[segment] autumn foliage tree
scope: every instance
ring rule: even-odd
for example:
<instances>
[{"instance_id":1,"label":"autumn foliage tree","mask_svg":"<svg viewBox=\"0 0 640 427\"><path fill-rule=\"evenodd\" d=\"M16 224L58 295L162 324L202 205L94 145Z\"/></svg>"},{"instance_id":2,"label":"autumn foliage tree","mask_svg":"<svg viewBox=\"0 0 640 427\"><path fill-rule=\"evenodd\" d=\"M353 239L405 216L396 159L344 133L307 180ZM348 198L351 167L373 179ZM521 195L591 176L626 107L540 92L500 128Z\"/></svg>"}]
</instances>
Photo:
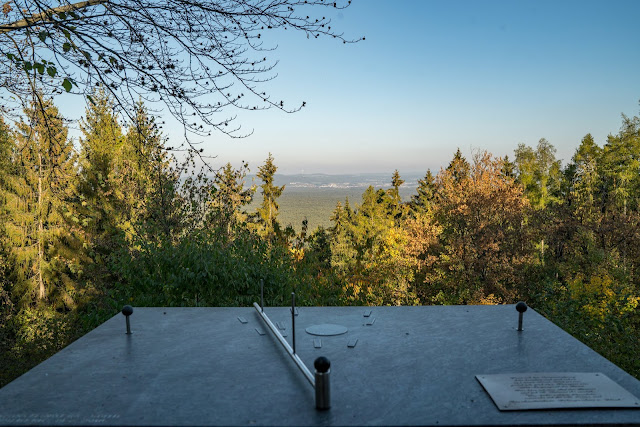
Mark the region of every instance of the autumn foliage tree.
<instances>
[{"instance_id":1,"label":"autumn foliage tree","mask_svg":"<svg viewBox=\"0 0 640 427\"><path fill-rule=\"evenodd\" d=\"M515 300L523 291L522 267L526 263L528 251L524 220L528 206L521 189L512 179L502 174L503 161L484 152L474 155L473 163L469 165L464 158L455 157L450 166L439 174L436 179L437 187L434 220L441 229L438 240L441 250L438 254L433 270L425 279L425 286L434 288L433 298L449 298L449 302L467 303L487 301L506 302Z\"/></svg>"}]
</instances>

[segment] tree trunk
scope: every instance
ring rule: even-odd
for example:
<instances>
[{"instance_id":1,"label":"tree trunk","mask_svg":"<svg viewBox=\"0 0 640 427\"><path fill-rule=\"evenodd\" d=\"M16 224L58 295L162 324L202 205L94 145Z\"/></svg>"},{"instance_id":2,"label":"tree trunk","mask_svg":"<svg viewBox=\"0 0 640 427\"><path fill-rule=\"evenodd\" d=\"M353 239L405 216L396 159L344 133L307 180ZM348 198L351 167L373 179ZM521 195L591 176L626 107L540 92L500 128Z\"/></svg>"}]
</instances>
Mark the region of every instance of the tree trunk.
<instances>
[{"instance_id":1,"label":"tree trunk","mask_svg":"<svg viewBox=\"0 0 640 427\"><path fill-rule=\"evenodd\" d=\"M44 261L43 240L44 229L43 224L43 203L42 178L43 180L42 171L42 154L38 152L38 202L37 206L38 228L37 244L38 248L37 270L38 294L38 299L41 300L45 298L45 287L43 277L43 259Z\"/></svg>"}]
</instances>

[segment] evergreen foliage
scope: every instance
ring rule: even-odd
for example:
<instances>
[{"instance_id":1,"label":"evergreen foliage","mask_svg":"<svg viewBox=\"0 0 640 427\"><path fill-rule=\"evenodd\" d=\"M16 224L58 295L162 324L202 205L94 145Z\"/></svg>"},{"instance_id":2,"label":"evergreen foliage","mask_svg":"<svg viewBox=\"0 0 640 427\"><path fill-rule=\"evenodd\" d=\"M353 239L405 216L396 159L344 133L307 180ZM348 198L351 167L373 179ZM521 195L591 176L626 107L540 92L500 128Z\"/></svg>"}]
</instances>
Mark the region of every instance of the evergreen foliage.
<instances>
[{"instance_id":1,"label":"evergreen foliage","mask_svg":"<svg viewBox=\"0 0 640 427\"><path fill-rule=\"evenodd\" d=\"M285 186L278 187L274 185L274 175L277 170L271 152L263 165L260 166L257 176L263 182L260 186L261 192L263 199L261 206L257 211L257 217L258 229L261 235L272 238L281 232L277 218L279 206L276 199L281 195L284 190Z\"/></svg>"},{"instance_id":2,"label":"evergreen foliage","mask_svg":"<svg viewBox=\"0 0 640 427\"><path fill-rule=\"evenodd\" d=\"M67 205L70 185L75 174L72 156L73 146L67 138L67 130L51 100L45 100L43 108L35 102L25 112L26 119L19 123L13 135L15 142L11 160L13 165L7 178L5 230L12 267L9 276L13 301L23 308L34 307L40 304L48 304L57 309L63 310L73 308L81 292L74 279L81 269L74 245L75 234L66 227Z\"/></svg>"},{"instance_id":3,"label":"evergreen foliage","mask_svg":"<svg viewBox=\"0 0 640 427\"><path fill-rule=\"evenodd\" d=\"M398 189L405 183L396 169L389 189L367 188L358 204L338 203L331 216L332 227L310 230L304 218L300 234L278 222L278 199L286 188L274 185L275 161L271 153L258 171L262 201L254 212L247 211L257 188L246 184L248 163L236 168L227 164L210 177L178 163L165 149L165 138L143 104L139 103L129 124L121 125L107 94L97 91L81 123L82 136L76 150L67 137L67 131L52 102L46 100L46 116L33 107L25 112L25 120L12 130L0 121L0 355L5 363L0 371L2 385L117 312L125 304L144 306L246 306L259 299L259 282L264 280L268 305L286 305L293 289L303 305L499 304L522 300L631 373L640 377L638 358L640 323L640 119L624 117L621 129L600 147L589 133L580 142L570 162L563 168L550 143L542 138L535 148L519 144L513 161L478 151L469 162L458 148L448 166L434 175L428 170L408 202L401 201Z\"/></svg>"}]
</instances>

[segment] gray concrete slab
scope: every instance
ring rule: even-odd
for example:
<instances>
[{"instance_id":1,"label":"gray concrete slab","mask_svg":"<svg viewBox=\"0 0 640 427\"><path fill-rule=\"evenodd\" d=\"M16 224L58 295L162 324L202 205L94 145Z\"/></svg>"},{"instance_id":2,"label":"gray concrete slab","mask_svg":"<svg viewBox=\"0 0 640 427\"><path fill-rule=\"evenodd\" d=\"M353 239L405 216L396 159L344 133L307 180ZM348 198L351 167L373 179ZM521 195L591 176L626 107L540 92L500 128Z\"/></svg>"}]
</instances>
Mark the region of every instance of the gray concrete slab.
<instances>
[{"instance_id":1,"label":"gray concrete slab","mask_svg":"<svg viewBox=\"0 0 640 427\"><path fill-rule=\"evenodd\" d=\"M124 315L118 315L0 390L0 425L396 425L583 425L640 424L640 409L591 409L500 412L474 376L481 374L544 372L601 372L638 398L640 394L638 381L530 309L524 316L524 331L517 332L517 313L513 305L495 306L361 307L300 307L296 322L297 354L312 371L315 358L323 355L331 360L332 409L324 412L314 410L314 391L253 308L136 308L131 318L132 335L126 335ZM321 346L316 346L318 337L305 333L307 326L329 323L348 327L347 334L321 337ZM290 307L264 309L272 321L284 324L291 343ZM267 332L261 336L255 329Z\"/></svg>"}]
</instances>

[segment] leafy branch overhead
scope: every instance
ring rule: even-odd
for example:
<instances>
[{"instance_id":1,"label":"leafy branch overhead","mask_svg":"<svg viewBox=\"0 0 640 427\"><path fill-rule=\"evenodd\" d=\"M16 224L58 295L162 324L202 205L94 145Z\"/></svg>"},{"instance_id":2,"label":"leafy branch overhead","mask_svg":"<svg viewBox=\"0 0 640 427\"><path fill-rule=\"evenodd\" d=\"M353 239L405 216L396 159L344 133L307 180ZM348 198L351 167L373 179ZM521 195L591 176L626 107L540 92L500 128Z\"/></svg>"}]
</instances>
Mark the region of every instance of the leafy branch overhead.
<instances>
[{"instance_id":1,"label":"leafy branch overhead","mask_svg":"<svg viewBox=\"0 0 640 427\"><path fill-rule=\"evenodd\" d=\"M3 4L0 20L0 93L6 114L10 99L26 100L33 94L35 85L46 94L69 92L89 97L97 85L104 88L116 99L117 108L128 114L138 100L164 103L170 113L190 131L198 135L209 135L212 128L234 137L242 136L240 126L232 123L235 115L227 109L261 110L275 108L288 112L300 111L305 102L292 106L266 92L264 83L276 77L275 68L278 62L272 55L278 44L264 41L269 32L293 30L315 38L326 36L349 44L358 41L346 38L334 29L327 15L334 9L345 9L351 1L334 2L318 0L90 0L73 3L62 0L10 0Z\"/></svg>"}]
</instances>

